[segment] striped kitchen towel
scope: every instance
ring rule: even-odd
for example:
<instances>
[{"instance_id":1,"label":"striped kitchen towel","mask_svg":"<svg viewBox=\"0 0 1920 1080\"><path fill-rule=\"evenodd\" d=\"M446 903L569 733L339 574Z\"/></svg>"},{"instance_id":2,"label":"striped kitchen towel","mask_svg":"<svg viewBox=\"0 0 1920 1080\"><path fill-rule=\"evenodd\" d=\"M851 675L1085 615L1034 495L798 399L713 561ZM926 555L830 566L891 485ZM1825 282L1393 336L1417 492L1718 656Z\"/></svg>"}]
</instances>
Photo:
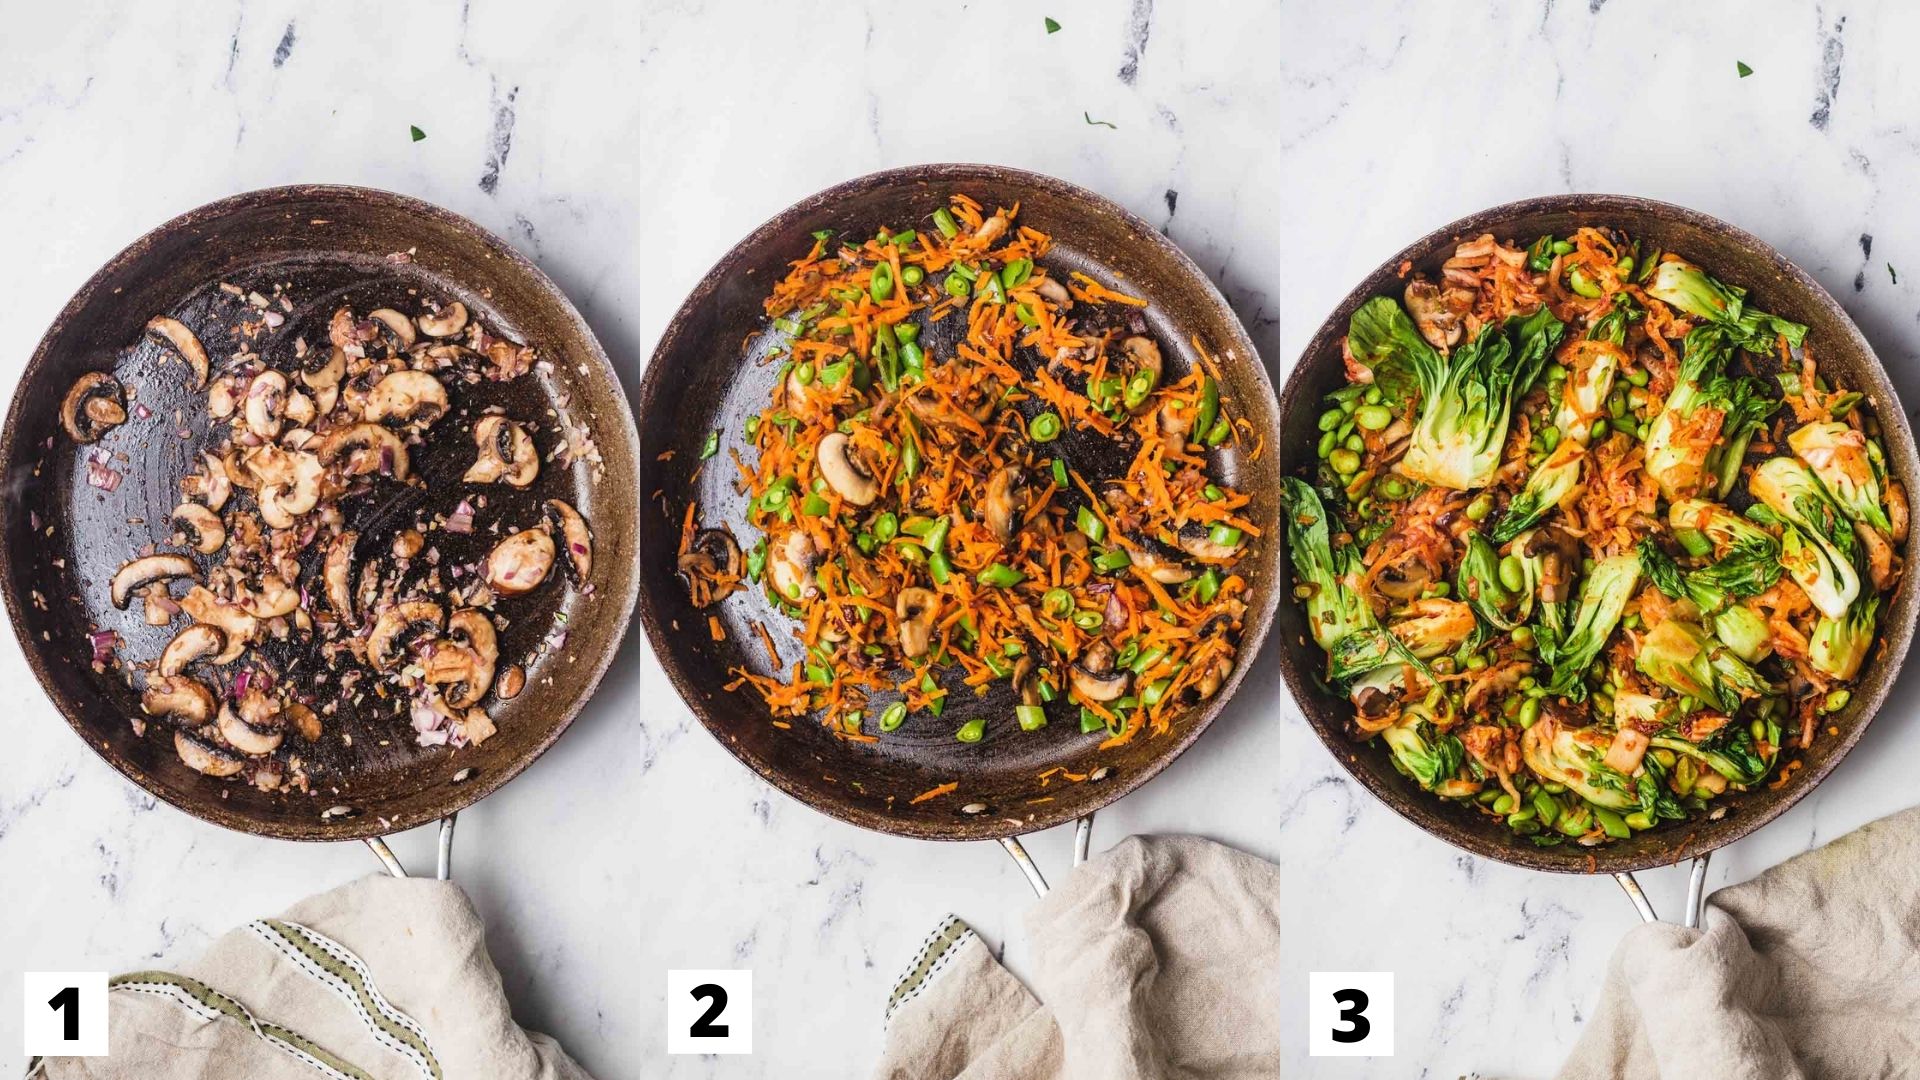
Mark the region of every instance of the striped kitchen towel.
<instances>
[{"instance_id":1,"label":"striped kitchen towel","mask_svg":"<svg viewBox=\"0 0 1920 1080\"><path fill-rule=\"evenodd\" d=\"M530 1080L592 1080L550 1037L522 1030L513 1021L496 971L484 948L484 926L463 892L449 881L369 877L301 902L281 918L257 920L218 939L205 955L179 972L141 971L110 979L109 1057L48 1059L33 1063L29 1077L212 1080L442 1080L469 1077L524 1077Z\"/></svg>"}]
</instances>

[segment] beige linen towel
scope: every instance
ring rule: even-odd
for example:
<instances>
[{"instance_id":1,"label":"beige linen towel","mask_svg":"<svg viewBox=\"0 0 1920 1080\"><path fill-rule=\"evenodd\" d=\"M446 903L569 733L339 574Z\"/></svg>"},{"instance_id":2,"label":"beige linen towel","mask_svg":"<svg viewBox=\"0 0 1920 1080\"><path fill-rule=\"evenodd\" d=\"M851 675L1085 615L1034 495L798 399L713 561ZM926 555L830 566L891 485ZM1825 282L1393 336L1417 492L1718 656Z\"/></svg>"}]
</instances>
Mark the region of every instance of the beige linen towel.
<instances>
[{"instance_id":1,"label":"beige linen towel","mask_svg":"<svg viewBox=\"0 0 1920 1080\"><path fill-rule=\"evenodd\" d=\"M48 1059L38 1065L50 1079L107 1078L114 1080L315 1080L436 1080L443 1078L527 1078L531 1080L592 1080L551 1038L522 1030L512 1019L497 972L485 950L483 924L462 891L451 882L372 876L302 901L279 919L262 919L226 934L180 972L137 972L110 980L109 1057Z\"/></svg>"},{"instance_id":2,"label":"beige linen towel","mask_svg":"<svg viewBox=\"0 0 1920 1080\"><path fill-rule=\"evenodd\" d=\"M1630 931L1612 957L1599 1009L1561 1072L1560 1080L1764 1080L1854 1080L1920 1076L1920 807L1891 816L1709 897L1702 931L1651 923Z\"/></svg>"},{"instance_id":3,"label":"beige linen towel","mask_svg":"<svg viewBox=\"0 0 1920 1080\"><path fill-rule=\"evenodd\" d=\"M887 1037L877 1075L885 1080L1251 1080L1279 1075L1279 870L1271 864L1197 837L1131 838L1075 870L1027 915L1038 998L1001 966L972 930L950 916L923 944L889 1000Z\"/></svg>"}]
</instances>

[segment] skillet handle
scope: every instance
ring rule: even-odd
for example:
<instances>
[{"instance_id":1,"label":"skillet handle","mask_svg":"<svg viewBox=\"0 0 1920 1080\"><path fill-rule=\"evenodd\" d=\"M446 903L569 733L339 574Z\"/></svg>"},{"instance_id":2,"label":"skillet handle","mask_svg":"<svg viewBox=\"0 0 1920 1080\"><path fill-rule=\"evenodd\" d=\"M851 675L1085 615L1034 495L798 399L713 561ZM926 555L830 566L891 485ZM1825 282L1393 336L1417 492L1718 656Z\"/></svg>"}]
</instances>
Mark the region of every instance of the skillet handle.
<instances>
[{"instance_id":1,"label":"skillet handle","mask_svg":"<svg viewBox=\"0 0 1920 1080\"><path fill-rule=\"evenodd\" d=\"M1021 870L1037 897L1046 897L1050 889L1037 864L1025 849L1018 837L1003 837L999 842ZM1077 867L1087 862L1093 816L1090 812L1076 821L1073 859L1072 866Z\"/></svg>"},{"instance_id":2,"label":"skillet handle","mask_svg":"<svg viewBox=\"0 0 1920 1080\"><path fill-rule=\"evenodd\" d=\"M1686 905L1681 925L1686 928L1698 928L1701 924L1705 899L1704 892L1705 879L1711 856L1710 851L1694 857L1690 866ZM1660 921L1644 891L1631 872L1621 872L1614 875L1645 923Z\"/></svg>"},{"instance_id":3,"label":"skillet handle","mask_svg":"<svg viewBox=\"0 0 1920 1080\"><path fill-rule=\"evenodd\" d=\"M440 880L450 880L450 865L454 830L457 812L441 819L438 837L435 879ZM368 837L364 841L391 876L404 878L409 876L384 837Z\"/></svg>"}]
</instances>

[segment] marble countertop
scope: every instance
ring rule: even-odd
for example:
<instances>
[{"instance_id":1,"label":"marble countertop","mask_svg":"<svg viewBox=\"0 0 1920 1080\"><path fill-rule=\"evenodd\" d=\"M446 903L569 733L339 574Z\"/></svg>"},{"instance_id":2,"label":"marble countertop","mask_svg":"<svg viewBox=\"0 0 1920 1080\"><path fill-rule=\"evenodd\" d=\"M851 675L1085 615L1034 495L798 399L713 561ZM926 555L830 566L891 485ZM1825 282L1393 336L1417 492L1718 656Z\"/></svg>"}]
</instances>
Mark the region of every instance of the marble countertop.
<instances>
[{"instance_id":1,"label":"marble countertop","mask_svg":"<svg viewBox=\"0 0 1920 1080\"><path fill-rule=\"evenodd\" d=\"M957 11L806 2L768 10L751 3L531 5L474 0L466 4L125 5L84 22L43 6L20 10L0 67L0 182L11 257L0 270L9 317L0 327L0 390L9 394L40 333L86 276L134 237L178 212L237 190L313 179L391 187L444 205L496 231L540 263L579 305L630 383L683 295L729 244L793 200L858 172L926 160L990 160L1052 173L1107 193L1167 230L1227 292L1267 356L1276 355L1279 222L1268 191L1275 170L1260 124L1280 109L1267 59L1275 25L1239 26L1169 6L1060 3L1047 11L1064 29L1047 36L1039 9L1010 3ZM1028 885L995 844L943 845L878 836L829 820L767 788L699 728L634 634L595 700L563 741L514 784L461 816L454 871L489 922L489 944L522 1024L554 1034L598 1077L857 1076L877 1057L885 996L897 971L944 912L965 917L1020 970ZM0 1070L15 1059L20 970L131 969L192 956L221 931L377 868L361 845L294 845L257 840L197 822L134 789L72 737L10 642L0 649L0 685L14 704L0 785ZM1278 680L1253 679L1203 741L1152 784L1099 817L1096 848L1135 832L1200 832L1274 859L1280 854ZM756 1054L745 1058L665 1058L664 971L681 966L755 969ZM958 86L919 58L985 36ZM1065 871L1071 836L1058 829L1028 845L1049 872ZM431 864L424 830L395 842L409 865ZM806 86L783 57L810 62Z\"/></svg>"},{"instance_id":2,"label":"marble countertop","mask_svg":"<svg viewBox=\"0 0 1920 1080\"><path fill-rule=\"evenodd\" d=\"M1818 278L1858 321L1909 403L1919 402L1920 212L1905 192L1920 158L1913 122L1920 99L1906 57L1920 13L1893 3L1762 4L1726 5L1643 5L1592 1L1486 6L1366 3L1293 10L1275 56L1284 107L1270 128L1280 156L1282 366L1289 364L1352 284L1414 237L1485 206L1540 193L1598 191L1640 194L1697 208L1758 234ZM1288 701L1282 739L1282 861L1290 883L1311 875L1314 887L1283 890L1293 969L1397 971L1397 1058L1298 1060L1289 1077L1550 1076L1594 1007L1610 950L1638 918L1613 881L1532 873L1474 858L1427 839L1348 779ZM1920 685L1907 676L1854 753L1819 790L1769 827L1713 858L1710 888L1744 880L1776 862L1915 801L1911 772L1920 755ZM1640 874L1661 913L1677 917L1686 881L1684 868ZM1305 1023L1304 998L1284 998L1288 1029Z\"/></svg>"}]
</instances>

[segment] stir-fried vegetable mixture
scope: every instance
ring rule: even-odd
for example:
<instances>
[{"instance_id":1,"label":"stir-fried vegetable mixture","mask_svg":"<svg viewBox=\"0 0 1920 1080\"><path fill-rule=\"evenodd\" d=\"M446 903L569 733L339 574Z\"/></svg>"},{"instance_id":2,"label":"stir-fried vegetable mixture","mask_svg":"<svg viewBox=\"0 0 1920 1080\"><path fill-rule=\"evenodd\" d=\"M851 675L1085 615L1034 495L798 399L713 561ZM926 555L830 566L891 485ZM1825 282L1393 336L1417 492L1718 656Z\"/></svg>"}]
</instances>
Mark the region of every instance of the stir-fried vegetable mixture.
<instances>
[{"instance_id":1,"label":"stir-fried vegetable mixture","mask_svg":"<svg viewBox=\"0 0 1920 1080\"><path fill-rule=\"evenodd\" d=\"M685 508L678 568L700 607L756 586L797 622L804 655L782 657L764 626L756 626L767 670L736 669L734 686L756 690L780 717L812 715L845 739L872 740L909 724L947 727L964 743L1005 727L1030 731L1061 721L1110 745L1169 730L1184 708L1218 694L1234 667L1248 584L1233 568L1262 532L1242 515L1249 499L1209 473L1213 450L1231 446L1258 455L1249 425L1231 419L1203 345L1187 371L1170 364L1147 326L1145 302L1087 276L1048 265L1049 236L1017 223L1018 206L991 212L959 195L909 228L854 239L821 232L764 303L774 334L754 347L780 370L768 407L745 425L753 460L729 449L758 539L745 553L726 528L697 528L697 506Z\"/></svg>"},{"instance_id":2,"label":"stir-fried vegetable mixture","mask_svg":"<svg viewBox=\"0 0 1920 1080\"><path fill-rule=\"evenodd\" d=\"M1610 230L1585 228L1512 247L1487 234L1458 245L1435 278L1413 273L1400 300L1377 296L1354 312L1344 344L1347 384L1327 397L1312 475L1284 481L1295 589L1328 662L1326 681L1352 701L1356 736L1382 741L1400 771L1437 796L1470 804L1538 843L1604 844L1668 822L1721 813L1713 801L1727 791L1788 782L1799 764L1782 751L1810 747L1827 715L1842 709L1872 644L1876 617L1900 578L1908 521L1905 490L1888 476L1871 402L1820 377L1805 327L1754 308L1744 292L1679 257Z\"/></svg>"}]
</instances>

